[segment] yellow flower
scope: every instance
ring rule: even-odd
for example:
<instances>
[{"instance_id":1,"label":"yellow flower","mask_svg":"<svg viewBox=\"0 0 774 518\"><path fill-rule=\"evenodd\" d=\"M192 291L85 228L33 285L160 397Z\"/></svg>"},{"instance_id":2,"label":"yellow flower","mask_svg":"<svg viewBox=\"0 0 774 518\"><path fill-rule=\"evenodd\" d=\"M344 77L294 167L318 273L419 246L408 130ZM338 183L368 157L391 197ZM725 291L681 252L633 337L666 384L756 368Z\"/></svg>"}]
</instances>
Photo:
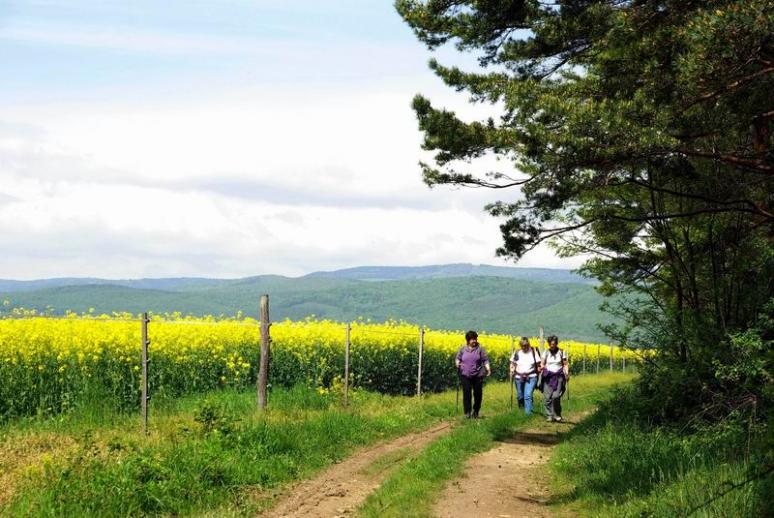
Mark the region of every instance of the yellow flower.
<instances>
[{"instance_id":1,"label":"yellow flower","mask_svg":"<svg viewBox=\"0 0 774 518\"><path fill-rule=\"evenodd\" d=\"M30 312L20 312L18 318L0 320L0 366L3 370L3 383L10 385L12 391L34 394L26 401L60 401L58 409L77 399L86 379L105 380L128 387L138 381L141 329L139 320L131 321L131 314L79 316L73 313L59 319L41 318ZM153 316L149 331L151 341L149 370L156 381L151 390L164 390L179 394L210 389L226 383L244 387L253 383L259 357L260 327L257 321L249 318L240 320L207 317L199 319L177 315ZM294 322L288 320L274 323L271 328L273 361L292 362L281 367L298 374L299 380L320 385L342 374L345 324L324 320L306 319ZM375 363L395 361L405 366L415 361L418 350L419 327L395 320L377 325L361 318L351 324L352 367L356 366L359 382L367 385L382 380L361 360L373 358ZM445 362L457 351L463 340L461 332L425 329L425 352ZM607 344L589 344L567 340L559 344L570 356L571 363L600 361L606 367L611 351ZM480 340L496 363L507 361L512 345L511 336L481 333ZM54 389L29 372L65 372ZM639 361L640 353L613 347L613 360L619 364L624 357L628 363ZM15 413L34 413L37 408L14 408ZM530 338L532 345L538 345L538 338ZM43 390L60 392L42 394Z\"/></svg>"}]
</instances>

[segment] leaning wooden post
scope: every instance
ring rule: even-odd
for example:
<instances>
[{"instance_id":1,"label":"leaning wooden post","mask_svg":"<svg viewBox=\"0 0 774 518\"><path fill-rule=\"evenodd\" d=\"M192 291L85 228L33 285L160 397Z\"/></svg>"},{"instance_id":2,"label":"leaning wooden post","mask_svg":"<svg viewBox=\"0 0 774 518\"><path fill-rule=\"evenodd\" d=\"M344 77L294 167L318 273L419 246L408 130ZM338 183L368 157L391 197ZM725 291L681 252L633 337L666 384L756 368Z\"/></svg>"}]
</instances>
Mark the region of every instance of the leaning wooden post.
<instances>
[{"instance_id":1,"label":"leaning wooden post","mask_svg":"<svg viewBox=\"0 0 774 518\"><path fill-rule=\"evenodd\" d=\"M141 404L142 424L143 434L148 436L148 402L150 398L149 394L148 369L149 358L148 357L148 348L150 341L148 338L148 324L150 321L147 311L142 314L141 329L141 338L142 342L141 357L141 371L142 375L141 388Z\"/></svg>"},{"instance_id":2,"label":"leaning wooden post","mask_svg":"<svg viewBox=\"0 0 774 518\"><path fill-rule=\"evenodd\" d=\"M609 369L612 373L613 369L613 346L611 342L609 345L610 349L609 365Z\"/></svg>"},{"instance_id":3,"label":"leaning wooden post","mask_svg":"<svg viewBox=\"0 0 774 518\"><path fill-rule=\"evenodd\" d=\"M417 388L417 395L420 396L421 394L421 384L423 365L424 334L424 326L420 326L419 333L419 350L418 365Z\"/></svg>"},{"instance_id":4,"label":"leaning wooden post","mask_svg":"<svg viewBox=\"0 0 774 518\"><path fill-rule=\"evenodd\" d=\"M348 398L349 376L350 345L351 324L348 322L346 325L345 348L344 379L344 407L348 406Z\"/></svg>"},{"instance_id":5,"label":"leaning wooden post","mask_svg":"<svg viewBox=\"0 0 774 518\"><path fill-rule=\"evenodd\" d=\"M625 374L626 370L626 359L625 354L622 354L622 370Z\"/></svg>"},{"instance_id":6,"label":"leaning wooden post","mask_svg":"<svg viewBox=\"0 0 774 518\"><path fill-rule=\"evenodd\" d=\"M540 326L539 331L539 351L541 355L543 354L544 350L544 330L543 326Z\"/></svg>"},{"instance_id":7,"label":"leaning wooden post","mask_svg":"<svg viewBox=\"0 0 774 518\"><path fill-rule=\"evenodd\" d=\"M259 367L257 379L257 402L259 410L264 410L267 404L267 391L270 349L269 318L269 296L265 294L260 297L260 330L261 334Z\"/></svg>"},{"instance_id":8,"label":"leaning wooden post","mask_svg":"<svg viewBox=\"0 0 774 518\"><path fill-rule=\"evenodd\" d=\"M584 343L583 354L582 373L586 375L586 371L587 351L587 344Z\"/></svg>"}]
</instances>

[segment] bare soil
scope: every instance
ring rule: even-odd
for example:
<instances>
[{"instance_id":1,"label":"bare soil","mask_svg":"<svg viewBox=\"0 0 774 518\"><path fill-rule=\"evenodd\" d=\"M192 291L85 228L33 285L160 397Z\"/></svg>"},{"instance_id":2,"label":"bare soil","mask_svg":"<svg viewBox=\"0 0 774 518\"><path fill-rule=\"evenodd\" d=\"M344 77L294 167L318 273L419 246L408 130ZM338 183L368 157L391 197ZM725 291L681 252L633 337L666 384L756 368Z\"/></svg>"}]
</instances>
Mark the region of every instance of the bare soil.
<instances>
[{"instance_id":1,"label":"bare soil","mask_svg":"<svg viewBox=\"0 0 774 518\"><path fill-rule=\"evenodd\" d=\"M288 517L332 518L350 516L372 491L379 487L391 468L410 454L450 431L451 425L446 423L421 432L409 434L390 441L360 450L340 463L333 465L312 479L297 484L271 509L264 512L259 516L275 518Z\"/></svg>"},{"instance_id":2,"label":"bare soil","mask_svg":"<svg viewBox=\"0 0 774 518\"><path fill-rule=\"evenodd\" d=\"M459 518L472 516L483 518L534 518L564 516L576 516L569 511L550 508L548 502L551 492L550 477L545 466L551 456L553 449L559 442L561 433L569 431L576 421L585 415L570 415L573 422L555 423L546 423L542 426L516 433L513 437L498 443L491 449L468 460L462 478L451 482L433 508L433 516L440 518Z\"/></svg>"}]
</instances>

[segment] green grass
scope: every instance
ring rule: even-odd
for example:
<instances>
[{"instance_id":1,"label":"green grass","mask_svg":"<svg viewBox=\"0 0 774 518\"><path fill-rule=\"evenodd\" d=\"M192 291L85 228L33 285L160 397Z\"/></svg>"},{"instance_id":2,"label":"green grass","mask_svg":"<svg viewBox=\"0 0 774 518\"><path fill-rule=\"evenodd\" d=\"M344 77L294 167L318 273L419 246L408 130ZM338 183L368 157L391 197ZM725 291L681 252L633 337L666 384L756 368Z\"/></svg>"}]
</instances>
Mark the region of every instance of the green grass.
<instances>
[{"instance_id":1,"label":"green grass","mask_svg":"<svg viewBox=\"0 0 774 518\"><path fill-rule=\"evenodd\" d=\"M366 514L373 505L395 500L387 515L417 515L403 512L432 496L432 492L457 472L466 457L489 446L494 439L505 436L528 421L519 413L508 412L510 387L507 383L488 383L484 392L483 420L467 423L455 416L455 391L416 398L393 397L357 391L351 394L351 408L342 409L338 395L299 387L271 392L269 410L263 414L254 411L254 393L222 391L174 400L153 402L150 437L142 437L138 416L89 409L48 419L27 418L0 426L0 514L12 516L137 516L166 515L209 516L248 516L270 505L284 485L309 476L350 454L354 448L401 435L451 418L456 424L450 435L435 442L418 454L402 450L378 460L369 470L391 473L384 487L367 503ZM624 374L595 375L573 379L571 411L592 405L597 394L614 383L632 378ZM423 502L416 509L427 508Z\"/></svg>"},{"instance_id":2,"label":"green grass","mask_svg":"<svg viewBox=\"0 0 774 518\"><path fill-rule=\"evenodd\" d=\"M270 502L275 491L284 483L304 477L346 456L353 448L418 429L450 417L454 411L454 394L437 394L418 399L353 392L351 409L342 409L337 396L299 387L289 390L274 390L270 398L270 410L262 415L254 410L254 394L224 391L172 402L152 413L152 435L146 439L140 434L138 416L100 414L88 412L45 420L28 419L0 428L0 467L7 467L16 474L2 482L15 488L0 513L15 516L142 516L162 514L191 515L208 511L223 514L248 515Z\"/></svg>"},{"instance_id":3,"label":"green grass","mask_svg":"<svg viewBox=\"0 0 774 518\"><path fill-rule=\"evenodd\" d=\"M636 517L667 517L691 515L701 517L738 517L757 516L769 511L774 485L771 475L748 484L742 484L749 475L771 467L772 438L749 436L740 426L717 426L689 434L677 429L649 426L636 416L636 392L626 389L593 416L572 431L569 438L559 446L552 460L552 466L563 489L556 503L572 505L583 516Z\"/></svg>"},{"instance_id":4,"label":"green grass","mask_svg":"<svg viewBox=\"0 0 774 518\"><path fill-rule=\"evenodd\" d=\"M447 481L461 474L465 460L474 454L489 449L493 442L510 436L530 421L541 418L538 414L529 420L520 412L501 412L489 418L470 422L453 430L450 434L435 441L409 462L402 465L391 474L378 489L367 498L360 510L361 515L365 517L424 517L430 515L430 508ZM565 410L582 411L592 407L599 400L607 395L612 386L632 380L632 376L619 373L612 373L596 376L580 376L573 379L571 386L572 398L569 405L565 402ZM502 411L506 408L497 406L497 410ZM538 409L542 401L537 400Z\"/></svg>"},{"instance_id":5,"label":"green grass","mask_svg":"<svg viewBox=\"0 0 774 518\"><path fill-rule=\"evenodd\" d=\"M395 450L380 457L371 464L361 471L363 474L369 476L375 476L391 469L395 467L410 457L412 453L412 448L408 447Z\"/></svg>"}]
</instances>

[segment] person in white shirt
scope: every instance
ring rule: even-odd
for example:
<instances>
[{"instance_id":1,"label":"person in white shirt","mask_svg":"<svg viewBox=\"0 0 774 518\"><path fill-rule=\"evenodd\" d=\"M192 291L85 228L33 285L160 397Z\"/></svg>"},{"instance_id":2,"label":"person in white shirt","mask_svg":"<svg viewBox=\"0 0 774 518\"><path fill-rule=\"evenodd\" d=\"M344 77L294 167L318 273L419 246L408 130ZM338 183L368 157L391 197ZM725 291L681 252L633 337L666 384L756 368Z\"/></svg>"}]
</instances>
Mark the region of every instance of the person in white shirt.
<instances>
[{"instance_id":1,"label":"person in white shirt","mask_svg":"<svg viewBox=\"0 0 774 518\"><path fill-rule=\"evenodd\" d=\"M525 415L531 415L533 406L533 393L536 386L538 373L540 368L540 358L539 353L532 348L527 337L522 337L520 341L520 349L514 352L510 360L510 371L516 387L519 408L525 408Z\"/></svg>"},{"instance_id":2,"label":"person in white shirt","mask_svg":"<svg viewBox=\"0 0 774 518\"><path fill-rule=\"evenodd\" d=\"M568 359L566 353L558 347L558 337L553 335L548 338L549 349L544 352L541 359L542 385L545 407L547 421L552 421L561 422L562 418L561 397L566 389L566 384L569 380L569 368Z\"/></svg>"}]
</instances>

